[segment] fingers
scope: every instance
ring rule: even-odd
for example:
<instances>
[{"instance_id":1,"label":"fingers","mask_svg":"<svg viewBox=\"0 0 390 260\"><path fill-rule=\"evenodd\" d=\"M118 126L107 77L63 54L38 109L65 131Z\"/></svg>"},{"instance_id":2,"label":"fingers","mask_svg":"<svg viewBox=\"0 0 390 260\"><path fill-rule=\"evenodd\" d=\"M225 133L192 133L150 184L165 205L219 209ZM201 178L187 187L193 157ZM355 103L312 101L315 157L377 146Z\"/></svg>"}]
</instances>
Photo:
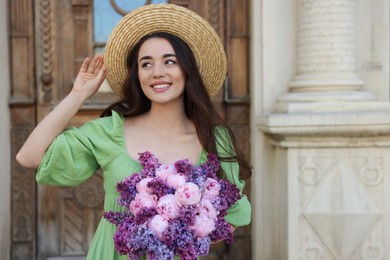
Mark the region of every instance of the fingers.
<instances>
[{"instance_id":1,"label":"fingers","mask_svg":"<svg viewBox=\"0 0 390 260\"><path fill-rule=\"evenodd\" d=\"M87 70L87 74L88 73L92 74L97 75L97 74L102 67L103 65L103 56L101 55L95 55L95 56L92 61L90 65Z\"/></svg>"},{"instance_id":2,"label":"fingers","mask_svg":"<svg viewBox=\"0 0 390 260\"><path fill-rule=\"evenodd\" d=\"M97 61L96 68L95 66L94 72L95 77L103 67L104 63L104 59L103 56L100 55L98 60Z\"/></svg>"},{"instance_id":3,"label":"fingers","mask_svg":"<svg viewBox=\"0 0 390 260\"><path fill-rule=\"evenodd\" d=\"M89 57L86 57L83 62L82 64L79 72L82 73L88 72L87 71L89 63Z\"/></svg>"},{"instance_id":4,"label":"fingers","mask_svg":"<svg viewBox=\"0 0 390 260\"><path fill-rule=\"evenodd\" d=\"M97 77L95 77L98 82L98 85L101 85L106 77L106 68L104 67L102 67L98 72L96 76Z\"/></svg>"}]
</instances>

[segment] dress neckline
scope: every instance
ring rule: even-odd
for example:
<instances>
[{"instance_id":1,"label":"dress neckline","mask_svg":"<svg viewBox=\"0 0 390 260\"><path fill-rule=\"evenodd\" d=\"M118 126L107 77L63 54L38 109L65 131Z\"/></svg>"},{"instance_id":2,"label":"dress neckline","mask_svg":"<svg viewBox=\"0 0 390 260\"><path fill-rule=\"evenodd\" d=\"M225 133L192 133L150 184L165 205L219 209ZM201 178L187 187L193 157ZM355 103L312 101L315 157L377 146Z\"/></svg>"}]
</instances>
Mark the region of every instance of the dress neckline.
<instances>
[{"instance_id":1,"label":"dress neckline","mask_svg":"<svg viewBox=\"0 0 390 260\"><path fill-rule=\"evenodd\" d=\"M121 120L121 130L122 128L121 135L121 140L123 144L122 148L124 149L124 152L129 159L131 161L140 165L140 162L129 153L127 149L127 145L125 133L125 117L121 114L120 114L115 111L113 111L113 113L117 113L119 116ZM203 147L197 159L197 162L193 165L197 165L201 164L202 160L204 160L204 156L206 155L206 151ZM164 163L167 164L173 164L176 162L171 162L169 163ZM147 151L142 151L145 152ZM187 158L182 158L185 159Z\"/></svg>"}]
</instances>

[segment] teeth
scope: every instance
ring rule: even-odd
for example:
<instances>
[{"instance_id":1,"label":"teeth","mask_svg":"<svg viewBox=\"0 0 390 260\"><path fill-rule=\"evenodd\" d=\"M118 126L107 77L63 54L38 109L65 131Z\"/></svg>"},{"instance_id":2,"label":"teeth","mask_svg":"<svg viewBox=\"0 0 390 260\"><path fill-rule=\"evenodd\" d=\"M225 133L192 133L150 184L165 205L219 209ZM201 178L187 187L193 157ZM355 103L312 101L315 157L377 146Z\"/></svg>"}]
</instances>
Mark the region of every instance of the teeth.
<instances>
[{"instance_id":1,"label":"teeth","mask_svg":"<svg viewBox=\"0 0 390 260\"><path fill-rule=\"evenodd\" d=\"M163 88L168 87L171 85L169 84L163 84L159 85L154 85L153 88L159 89Z\"/></svg>"}]
</instances>

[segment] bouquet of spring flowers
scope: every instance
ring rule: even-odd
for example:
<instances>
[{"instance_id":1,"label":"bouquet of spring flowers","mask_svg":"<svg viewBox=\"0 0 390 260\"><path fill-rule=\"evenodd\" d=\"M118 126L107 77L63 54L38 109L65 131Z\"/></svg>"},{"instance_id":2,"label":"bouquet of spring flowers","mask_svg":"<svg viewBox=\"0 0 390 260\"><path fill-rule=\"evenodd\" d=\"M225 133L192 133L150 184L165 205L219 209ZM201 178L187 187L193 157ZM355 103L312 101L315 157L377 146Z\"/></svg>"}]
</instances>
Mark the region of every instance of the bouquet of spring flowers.
<instances>
[{"instance_id":1,"label":"bouquet of spring flowers","mask_svg":"<svg viewBox=\"0 0 390 260\"><path fill-rule=\"evenodd\" d=\"M117 184L117 190L120 194L117 203L125 208L124 212L105 212L104 217L111 223L116 225L117 229L114 235L114 241L117 252L121 255L126 255L131 259L138 259L145 254L150 259L172 259L177 255L184 259L195 259L199 256L208 254L211 242L224 240L230 245L233 241L233 235L231 227L224 219L228 210L240 197L239 189L228 181L217 177L217 172L220 166L218 159L215 155L209 154L205 163L195 166L187 160L180 160L173 164L160 164L156 158L149 152L140 153L139 160L143 168L140 172L133 174Z\"/></svg>"}]
</instances>

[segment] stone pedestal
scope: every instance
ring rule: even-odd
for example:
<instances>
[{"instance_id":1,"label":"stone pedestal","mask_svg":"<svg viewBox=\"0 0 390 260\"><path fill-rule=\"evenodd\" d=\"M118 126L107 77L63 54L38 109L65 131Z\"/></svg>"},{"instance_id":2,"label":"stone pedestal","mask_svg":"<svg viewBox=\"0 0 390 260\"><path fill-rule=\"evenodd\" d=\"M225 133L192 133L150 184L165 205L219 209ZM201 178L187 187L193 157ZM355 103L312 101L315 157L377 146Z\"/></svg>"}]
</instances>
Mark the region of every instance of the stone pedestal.
<instances>
[{"instance_id":1,"label":"stone pedestal","mask_svg":"<svg viewBox=\"0 0 390 260\"><path fill-rule=\"evenodd\" d=\"M278 241L264 259L335 259L339 260L354 259L386 259L390 257L389 223L390 213L390 112L385 108L383 111L369 112L353 112L345 110L336 114L334 112L302 113L271 114L258 118L258 128L267 135L274 150L275 158L271 167L272 172L265 173L263 180L267 184L263 186L262 194L269 193L268 202L263 204L264 213L272 225L264 229L263 239L268 239L270 233Z\"/></svg>"}]
</instances>

